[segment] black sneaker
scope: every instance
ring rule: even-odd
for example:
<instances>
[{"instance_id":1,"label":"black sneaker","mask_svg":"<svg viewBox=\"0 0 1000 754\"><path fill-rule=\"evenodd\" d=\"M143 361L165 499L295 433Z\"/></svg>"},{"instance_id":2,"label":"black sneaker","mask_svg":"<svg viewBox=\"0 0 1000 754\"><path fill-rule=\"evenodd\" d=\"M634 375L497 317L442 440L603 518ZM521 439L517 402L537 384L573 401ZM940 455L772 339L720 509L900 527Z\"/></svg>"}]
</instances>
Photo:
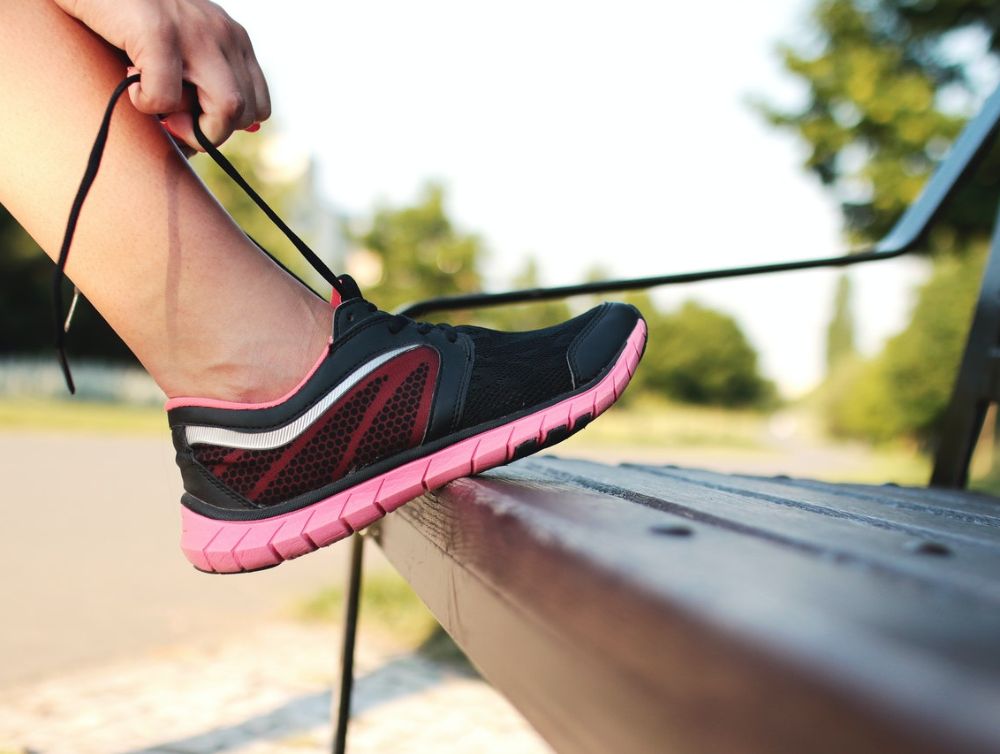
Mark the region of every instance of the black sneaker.
<instances>
[{"instance_id":1,"label":"black sneaker","mask_svg":"<svg viewBox=\"0 0 1000 754\"><path fill-rule=\"evenodd\" d=\"M225 573L263 569L342 539L409 501L452 480L507 463L565 439L605 410L620 396L636 368L644 348L647 327L636 308L622 304L604 304L560 325L532 332L507 333L474 327L430 325L382 312L364 299L347 276L339 279L349 294L336 306L332 344L302 383L284 398L266 404L238 404L188 398L170 400L166 407L186 491L182 497L182 550L199 570Z\"/></svg>"},{"instance_id":2,"label":"black sneaker","mask_svg":"<svg viewBox=\"0 0 1000 754\"><path fill-rule=\"evenodd\" d=\"M565 439L606 409L621 395L637 366L645 346L646 326L636 308L621 304L605 304L560 325L532 332L504 333L481 328L426 324L382 312L365 300L352 279L334 274L259 196L199 130L197 112L193 119L195 134L204 149L285 234L336 293L331 345L298 387L276 402L239 405L210 399L182 398L168 400L167 410L185 490L182 499L182 550L198 569L215 572L251 571L273 566L341 539L423 493L457 478L507 463ZM112 94L67 224L55 278L56 340L68 387L74 389L64 349L60 286L80 210L98 172L115 103L138 75L124 79Z\"/></svg>"}]
</instances>

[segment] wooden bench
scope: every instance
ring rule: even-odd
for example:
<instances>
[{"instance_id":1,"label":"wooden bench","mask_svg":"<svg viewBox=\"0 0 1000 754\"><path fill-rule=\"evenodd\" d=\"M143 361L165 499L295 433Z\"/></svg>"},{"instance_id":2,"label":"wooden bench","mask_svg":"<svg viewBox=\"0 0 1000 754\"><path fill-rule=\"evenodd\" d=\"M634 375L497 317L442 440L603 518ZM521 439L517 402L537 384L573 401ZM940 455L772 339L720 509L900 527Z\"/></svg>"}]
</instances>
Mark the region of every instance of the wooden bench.
<instances>
[{"instance_id":1,"label":"wooden bench","mask_svg":"<svg viewBox=\"0 0 1000 754\"><path fill-rule=\"evenodd\" d=\"M461 481L410 504L379 524L375 536L387 556L488 680L510 700L558 752L642 752L921 752L1000 751L1000 505L992 498L964 492L828 484L779 478L738 477L673 467L612 466L542 457Z\"/></svg>"},{"instance_id":2,"label":"wooden bench","mask_svg":"<svg viewBox=\"0 0 1000 754\"><path fill-rule=\"evenodd\" d=\"M616 466L536 456L429 493L373 527L376 542L474 664L515 705L557 751L572 754L650 752L688 753L1000 752L1000 500L961 490L987 407L1000 396L1000 231L998 220L978 304L938 447L931 489L833 484L803 480L726 475L676 467ZM918 199L883 240L860 255L509 293L444 298L411 307L408 313L527 300L823 266L843 266L899 256L921 245L934 218L996 137L1000 116L1000 88L967 127ZM363 539L355 537L335 752L344 752Z\"/></svg>"}]
</instances>

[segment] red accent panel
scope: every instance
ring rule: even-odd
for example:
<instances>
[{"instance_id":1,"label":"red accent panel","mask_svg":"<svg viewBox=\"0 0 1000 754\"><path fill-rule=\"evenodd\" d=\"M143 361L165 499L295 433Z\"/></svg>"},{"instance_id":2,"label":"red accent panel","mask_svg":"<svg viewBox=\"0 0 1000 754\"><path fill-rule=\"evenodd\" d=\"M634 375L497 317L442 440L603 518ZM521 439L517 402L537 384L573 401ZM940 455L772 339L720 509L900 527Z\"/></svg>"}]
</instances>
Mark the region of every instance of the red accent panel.
<instances>
[{"instance_id":1,"label":"red accent panel","mask_svg":"<svg viewBox=\"0 0 1000 754\"><path fill-rule=\"evenodd\" d=\"M255 503L270 505L331 483L359 469L420 444L428 423L439 366L439 354L431 347L420 347L407 352L388 362L360 382L332 406L300 436L287 445L269 450L245 450L198 444L191 449L197 461L229 488Z\"/></svg>"}]
</instances>

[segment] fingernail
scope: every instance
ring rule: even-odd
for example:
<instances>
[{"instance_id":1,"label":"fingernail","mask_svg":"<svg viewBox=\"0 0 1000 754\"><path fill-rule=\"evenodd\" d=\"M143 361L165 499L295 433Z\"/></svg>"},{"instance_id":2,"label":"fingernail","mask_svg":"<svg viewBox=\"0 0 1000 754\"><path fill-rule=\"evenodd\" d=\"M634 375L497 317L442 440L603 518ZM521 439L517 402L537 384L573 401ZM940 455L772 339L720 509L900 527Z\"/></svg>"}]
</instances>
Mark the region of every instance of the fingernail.
<instances>
[{"instance_id":1,"label":"fingernail","mask_svg":"<svg viewBox=\"0 0 1000 754\"><path fill-rule=\"evenodd\" d=\"M261 126L260 122L255 122L243 130L249 133L254 133L260 130Z\"/></svg>"},{"instance_id":2,"label":"fingernail","mask_svg":"<svg viewBox=\"0 0 1000 754\"><path fill-rule=\"evenodd\" d=\"M160 123L167 132L172 136L178 139L182 138L179 134L172 129L168 121L165 118L160 120Z\"/></svg>"}]
</instances>

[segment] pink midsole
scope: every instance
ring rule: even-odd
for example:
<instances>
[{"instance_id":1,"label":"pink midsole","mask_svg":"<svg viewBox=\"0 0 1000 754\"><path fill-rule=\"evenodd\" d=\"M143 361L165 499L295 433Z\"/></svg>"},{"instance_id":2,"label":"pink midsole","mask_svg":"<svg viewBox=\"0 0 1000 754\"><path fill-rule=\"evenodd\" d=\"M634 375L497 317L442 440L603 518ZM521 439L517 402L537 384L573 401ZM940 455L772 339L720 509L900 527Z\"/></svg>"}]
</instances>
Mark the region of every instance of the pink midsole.
<instances>
[{"instance_id":1,"label":"pink midsole","mask_svg":"<svg viewBox=\"0 0 1000 754\"><path fill-rule=\"evenodd\" d=\"M593 388L532 414L466 439L373 478L302 509L256 521L224 521L208 518L182 506L182 549L189 560L200 570L224 573L256 570L273 566L344 538L427 491L438 488L457 478L480 472L508 462L520 445L531 440L542 442L552 429L571 426L586 413L595 418L613 404L622 393L634 373L641 356L646 335L646 324L640 320L629 337L626 347L609 373Z\"/></svg>"}]
</instances>

